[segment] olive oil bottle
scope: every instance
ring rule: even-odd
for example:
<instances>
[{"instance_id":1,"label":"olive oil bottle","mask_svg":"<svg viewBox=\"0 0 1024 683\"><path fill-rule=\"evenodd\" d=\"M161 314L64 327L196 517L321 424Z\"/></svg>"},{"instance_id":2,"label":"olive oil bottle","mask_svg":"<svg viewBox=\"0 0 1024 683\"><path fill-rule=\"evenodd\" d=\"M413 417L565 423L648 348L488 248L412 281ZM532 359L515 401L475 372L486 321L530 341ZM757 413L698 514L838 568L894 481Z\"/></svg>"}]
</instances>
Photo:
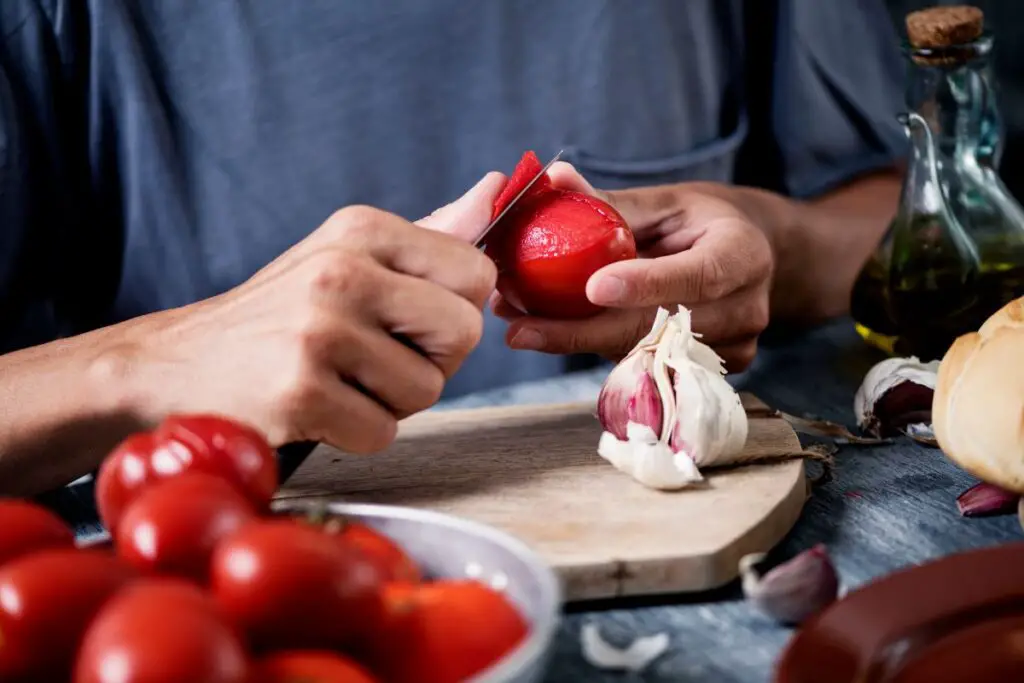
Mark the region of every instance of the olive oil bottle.
<instances>
[{"instance_id":1,"label":"olive oil bottle","mask_svg":"<svg viewBox=\"0 0 1024 683\"><path fill-rule=\"evenodd\" d=\"M996 170L1002 150L1002 125L995 99L995 86L988 66L994 39L984 30L981 10L962 7L934 7L907 16L908 40L903 49L908 66L906 101L909 112L900 116L910 142L910 155L897 212L883 240L861 271L852 291L851 312L861 336L870 344L896 355L915 355L924 360L940 359L956 337L978 328L986 318L1009 301L1024 295L1024 211L1000 180Z\"/></svg>"}]
</instances>

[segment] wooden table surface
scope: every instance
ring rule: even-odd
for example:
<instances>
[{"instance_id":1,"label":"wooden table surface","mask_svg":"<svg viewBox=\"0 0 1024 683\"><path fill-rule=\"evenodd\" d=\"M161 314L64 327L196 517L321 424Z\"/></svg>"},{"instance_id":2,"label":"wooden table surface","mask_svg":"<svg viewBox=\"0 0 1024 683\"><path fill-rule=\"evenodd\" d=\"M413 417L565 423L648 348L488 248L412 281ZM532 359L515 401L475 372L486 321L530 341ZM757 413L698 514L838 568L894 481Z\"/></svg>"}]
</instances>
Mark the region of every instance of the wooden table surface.
<instances>
[{"instance_id":1,"label":"wooden table surface","mask_svg":"<svg viewBox=\"0 0 1024 683\"><path fill-rule=\"evenodd\" d=\"M784 559L820 541L828 546L847 589L899 568L958 551L1024 538L1015 516L980 519L961 519L956 510L955 497L975 482L937 451L903 440L889 445L870 448L844 447L838 454L834 481L818 488L788 538L771 554L770 563ZM574 608L562 627L548 679L551 683L573 681L620 683L624 681L707 683L763 683L771 680L774 661L793 633L752 612L735 584L712 593L666 598L587 604ZM794 413L809 413L853 425L852 396L868 368L881 357L862 344L849 322L840 322L771 349L763 349L751 370L735 378L736 387L752 392L775 407ZM639 676L597 671L580 656L579 629L586 622L596 622L609 641L662 632L670 633L671 649ZM595 398L606 371L599 371L462 398L438 408L580 400Z\"/></svg>"},{"instance_id":2,"label":"wooden table surface","mask_svg":"<svg viewBox=\"0 0 1024 683\"><path fill-rule=\"evenodd\" d=\"M956 510L955 497L975 482L937 451L904 440L873 448L845 448L838 453L834 480L816 489L789 537L774 550L768 562L783 560L820 541L828 546L847 589L902 567L960 551L1023 538L1016 516L981 519L961 519ZM775 625L749 608L735 583L710 593L582 604L572 608L559 633L548 682L622 683L626 681L705 683L764 683L771 680L773 664L793 632ZM868 368L881 357L861 343L847 320L772 348L763 348L751 370L732 379L739 389L751 391L772 406L794 413L808 413L852 425L852 396ZM625 642L637 636L665 632L670 635L670 650L639 675L625 675L593 669L580 655L580 626L595 621L609 642ZM438 406L437 410L495 405L564 402L595 399L607 370L599 370L460 398ZM82 486L52 502L77 523L80 537L94 536L100 531L88 504L89 486Z\"/></svg>"}]
</instances>

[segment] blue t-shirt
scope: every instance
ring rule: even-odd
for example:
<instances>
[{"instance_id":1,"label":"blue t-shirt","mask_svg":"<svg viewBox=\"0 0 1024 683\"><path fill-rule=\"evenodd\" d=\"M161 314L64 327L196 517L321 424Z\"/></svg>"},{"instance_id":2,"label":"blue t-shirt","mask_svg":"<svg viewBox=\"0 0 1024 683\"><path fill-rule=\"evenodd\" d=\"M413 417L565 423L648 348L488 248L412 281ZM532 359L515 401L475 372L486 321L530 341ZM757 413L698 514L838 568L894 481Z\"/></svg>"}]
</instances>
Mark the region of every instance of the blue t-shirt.
<instances>
[{"instance_id":1,"label":"blue t-shirt","mask_svg":"<svg viewBox=\"0 0 1024 683\"><path fill-rule=\"evenodd\" d=\"M754 26L774 38L774 67L764 70L772 85L754 101L747 67L741 0L493 0L485 3L454 0L1 0L0 22L0 351L31 345L202 299L237 285L322 223L335 209L354 202L375 205L415 220L458 196L491 169L510 171L525 148L547 158L559 149L597 186L611 188L696 180L733 181L738 154L756 130L767 130L777 145L779 188L798 198L818 194L865 170L887 166L903 147L895 116L902 106L902 74L896 37L880 0L779 0L777 25ZM446 390L449 396L563 372L567 359L506 349L503 322L488 316L484 340ZM755 57L770 66L773 55L768 51Z\"/></svg>"}]
</instances>

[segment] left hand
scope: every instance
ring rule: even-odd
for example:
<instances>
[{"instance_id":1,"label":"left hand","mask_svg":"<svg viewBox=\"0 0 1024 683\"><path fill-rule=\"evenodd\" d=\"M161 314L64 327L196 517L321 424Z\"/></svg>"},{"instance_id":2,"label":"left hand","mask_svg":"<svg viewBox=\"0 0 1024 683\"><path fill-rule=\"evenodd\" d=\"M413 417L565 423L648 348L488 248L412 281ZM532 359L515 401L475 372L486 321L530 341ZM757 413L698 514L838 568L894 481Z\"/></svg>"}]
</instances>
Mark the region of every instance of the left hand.
<instances>
[{"instance_id":1,"label":"left hand","mask_svg":"<svg viewBox=\"0 0 1024 683\"><path fill-rule=\"evenodd\" d=\"M769 241L752 219L729 196L730 188L706 182L611 192L596 191L571 165L560 161L549 171L554 186L585 192L607 201L621 213L636 236L639 259L611 264L596 272L587 283L587 296L592 302L609 309L589 319L565 321L526 316L497 294L491 296L493 312L511 323L506 338L512 348L562 354L595 353L613 360L621 359L650 329L658 306L673 311L679 303L691 309L694 330L724 359L731 372L746 368L756 355L757 339L767 325L774 260Z\"/></svg>"}]
</instances>

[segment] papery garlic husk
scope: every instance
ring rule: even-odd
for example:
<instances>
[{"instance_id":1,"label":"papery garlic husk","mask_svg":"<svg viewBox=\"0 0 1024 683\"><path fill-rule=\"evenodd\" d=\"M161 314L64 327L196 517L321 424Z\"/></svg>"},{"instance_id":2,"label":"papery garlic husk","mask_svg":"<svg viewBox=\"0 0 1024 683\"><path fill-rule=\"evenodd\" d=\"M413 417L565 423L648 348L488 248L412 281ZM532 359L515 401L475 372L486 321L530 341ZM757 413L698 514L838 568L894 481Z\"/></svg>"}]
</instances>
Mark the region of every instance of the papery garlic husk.
<instances>
[{"instance_id":1,"label":"papery garlic husk","mask_svg":"<svg viewBox=\"0 0 1024 683\"><path fill-rule=\"evenodd\" d=\"M933 404L933 427L938 444L947 457L979 479L1017 494L1024 494L1024 361L1024 297L1009 303L990 317L976 333L969 333L957 339L941 361Z\"/></svg>"},{"instance_id":2,"label":"papery garlic husk","mask_svg":"<svg viewBox=\"0 0 1024 683\"><path fill-rule=\"evenodd\" d=\"M837 599L839 592L839 577L824 545L820 544L799 554L787 562L777 566L760 577L754 566L764 560L764 554L747 555L740 560L739 567L744 595L757 609L778 622L789 625L798 624L826 607Z\"/></svg>"},{"instance_id":3,"label":"papery garlic husk","mask_svg":"<svg viewBox=\"0 0 1024 683\"><path fill-rule=\"evenodd\" d=\"M667 650L669 645L669 636L665 632L636 638L628 647L620 648L608 643L601 635L596 623L588 623L583 625L580 632L581 648L584 659L597 668L634 672L640 672Z\"/></svg>"},{"instance_id":4,"label":"papery garlic husk","mask_svg":"<svg viewBox=\"0 0 1024 683\"><path fill-rule=\"evenodd\" d=\"M618 469L648 487L673 491L703 479L698 468L733 463L746 443L748 428L747 417L739 396L726 380L723 360L692 331L690 311L680 305L676 315L660 308L651 331L610 374L598 398L598 416L604 430L598 445L598 453Z\"/></svg>"},{"instance_id":5,"label":"papery garlic husk","mask_svg":"<svg viewBox=\"0 0 1024 683\"><path fill-rule=\"evenodd\" d=\"M966 490L957 497L957 509L963 517L974 517L991 516L1011 514L1017 510L1021 496L994 485L982 482Z\"/></svg>"},{"instance_id":6,"label":"papery garlic husk","mask_svg":"<svg viewBox=\"0 0 1024 683\"><path fill-rule=\"evenodd\" d=\"M931 423L931 409L934 391L936 386L939 361L923 363L916 357L887 359L877 364L868 372L855 396L854 407L858 427L876 436L896 436L911 423Z\"/></svg>"}]
</instances>

